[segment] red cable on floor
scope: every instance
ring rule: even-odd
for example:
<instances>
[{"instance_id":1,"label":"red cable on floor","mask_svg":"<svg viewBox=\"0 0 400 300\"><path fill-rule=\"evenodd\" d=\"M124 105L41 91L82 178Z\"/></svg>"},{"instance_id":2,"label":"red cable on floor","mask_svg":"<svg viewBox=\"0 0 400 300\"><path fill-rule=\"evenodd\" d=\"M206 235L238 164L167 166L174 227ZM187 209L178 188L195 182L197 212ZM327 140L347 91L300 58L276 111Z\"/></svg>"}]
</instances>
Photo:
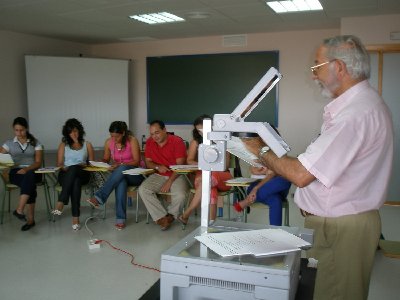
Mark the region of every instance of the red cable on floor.
<instances>
[{"instance_id":1,"label":"red cable on floor","mask_svg":"<svg viewBox=\"0 0 400 300\"><path fill-rule=\"evenodd\" d=\"M152 270L158 272L160 272L160 270L156 268L151 267L139 264L134 262L134 258L133 254L130 253L126 251L121 249L114 246L109 242L105 240L98 240L97 239L96 244L99 244L103 242L107 244L113 249L121 252L131 257L131 264L138 267L147 269Z\"/></svg>"}]
</instances>

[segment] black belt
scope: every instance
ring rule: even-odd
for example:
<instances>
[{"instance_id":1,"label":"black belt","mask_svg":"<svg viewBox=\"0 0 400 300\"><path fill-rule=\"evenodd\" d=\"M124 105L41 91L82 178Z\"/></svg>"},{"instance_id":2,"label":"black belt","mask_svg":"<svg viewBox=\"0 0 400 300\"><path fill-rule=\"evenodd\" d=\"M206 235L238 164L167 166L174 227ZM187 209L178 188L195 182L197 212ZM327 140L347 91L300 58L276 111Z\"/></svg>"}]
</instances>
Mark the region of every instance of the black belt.
<instances>
[{"instance_id":1,"label":"black belt","mask_svg":"<svg viewBox=\"0 0 400 300\"><path fill-rule=\"evenodd\" d=\"M310 216L314 216L314 214L308 212L302 209L300 209L301 215L304 217Z\"/></svg>"}]
</instances>

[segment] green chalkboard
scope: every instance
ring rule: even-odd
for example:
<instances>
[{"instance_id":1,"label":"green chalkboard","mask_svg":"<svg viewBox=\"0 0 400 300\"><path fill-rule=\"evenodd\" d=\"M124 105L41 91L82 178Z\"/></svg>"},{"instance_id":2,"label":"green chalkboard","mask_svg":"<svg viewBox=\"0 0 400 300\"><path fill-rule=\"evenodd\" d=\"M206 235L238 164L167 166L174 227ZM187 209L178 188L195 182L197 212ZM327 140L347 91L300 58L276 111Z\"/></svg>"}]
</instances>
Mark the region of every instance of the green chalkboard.
<instances>
[{"instance_id":1,"label":"green chalkboard","mask_svg":"<svg viewBox=\"0 0 400 300\"><path fill-rule=\"evenodd\" d=\"M163 120L167 124L191 124L196 117L202 114L230 114L234 109L266 72L272 67L278 68L279 58L279 51L269 51L267 52L256 52L175 56L147 57L147 87L148 91L147 108L147 122L157 119ZM278 120L278 100L276 86L250 115L245 121L266 121L277 126Z\"/></svg>"}]
</instances>

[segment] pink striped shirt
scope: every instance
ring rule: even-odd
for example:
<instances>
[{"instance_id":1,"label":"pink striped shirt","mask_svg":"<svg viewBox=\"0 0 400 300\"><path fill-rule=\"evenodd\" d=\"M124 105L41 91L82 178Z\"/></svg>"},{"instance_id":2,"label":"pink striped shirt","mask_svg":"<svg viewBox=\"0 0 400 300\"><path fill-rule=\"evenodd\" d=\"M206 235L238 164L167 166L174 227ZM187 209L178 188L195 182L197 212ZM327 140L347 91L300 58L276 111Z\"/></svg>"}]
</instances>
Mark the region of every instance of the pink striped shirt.
<instances>
[{"instance_id":1,"label":"pink striped shirt","mask_svg":"<svg viewBox=\"0 0 400 300\"><path fill-rule=\"evenodd\" d=\"M302 209L312 214L324 217L335 217L359 213L377 209L384 203L392 167L393 149L393 127L390 112L383 100L369 84L368 81L363 81L354 86L325 106L321 134L298 158L302 165L317 178L308 186L296 189L295 198L295 203Z\"/></svg>"}]
</instances>

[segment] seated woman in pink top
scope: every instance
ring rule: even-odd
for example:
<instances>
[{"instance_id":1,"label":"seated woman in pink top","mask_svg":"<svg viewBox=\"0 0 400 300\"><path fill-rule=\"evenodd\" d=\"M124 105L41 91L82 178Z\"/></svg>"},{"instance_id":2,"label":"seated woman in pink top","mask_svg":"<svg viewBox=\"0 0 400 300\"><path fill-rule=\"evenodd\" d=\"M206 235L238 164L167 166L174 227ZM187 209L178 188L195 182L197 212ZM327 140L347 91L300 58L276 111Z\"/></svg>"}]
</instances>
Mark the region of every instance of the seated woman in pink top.
<instances>
[{"instance_id":1,"label":"seated woman in pink top","mask_svg":"<svg viewBox=\"0 0 400 300\"><path fill-rule=\"evenodd\" d=\"M110 124L109 131L111 137L107 139L105 143L103 161L111 164L110 172L111 170L112 172L102 187L95 193L93 198L87 200L91 205L97 208L100 205L104 205L112 191L115 189L116 213L116 222L115 227L119 230L125 229L126 223L126 209L127 189L128 185L139 186L144 179L142 175L126 175L122 173L123 171L137 167L140 161L140 150L138 141L131 133L128 129L126 123L122 121L115 121Z\"/></svg>"},{"instance_id":2,"label":"seated woman in pink top","mask_svg":"<svg viewBox=\"0 0 400 300\"><path fill-rule=\"evenodd\" d=\"M209 218L212 223L216 218L218 191L227 191L231 188L225 185L225 181L231 179L232 177L229 171L215 171L211 173L211 183L210 206L210 213ZM193 124L194 125L193 134L193 139L190 143L188 151L187 164L198 164L198 147L202 142L203 120L207 118L211 119L211 117L207 115L203 115L197 118L196 118ZM178 219L183 225L186 225L191 214L194 209L199 206L201 202L202 186L202 180L201 171L197 171L194 183L195 187L195 193L191 202L189 206L185 211L183 215L179 216ZM226 157L229 159L229 156ZM229 161L226 163L229 164Z\"/></svg>"}]
</instances>

